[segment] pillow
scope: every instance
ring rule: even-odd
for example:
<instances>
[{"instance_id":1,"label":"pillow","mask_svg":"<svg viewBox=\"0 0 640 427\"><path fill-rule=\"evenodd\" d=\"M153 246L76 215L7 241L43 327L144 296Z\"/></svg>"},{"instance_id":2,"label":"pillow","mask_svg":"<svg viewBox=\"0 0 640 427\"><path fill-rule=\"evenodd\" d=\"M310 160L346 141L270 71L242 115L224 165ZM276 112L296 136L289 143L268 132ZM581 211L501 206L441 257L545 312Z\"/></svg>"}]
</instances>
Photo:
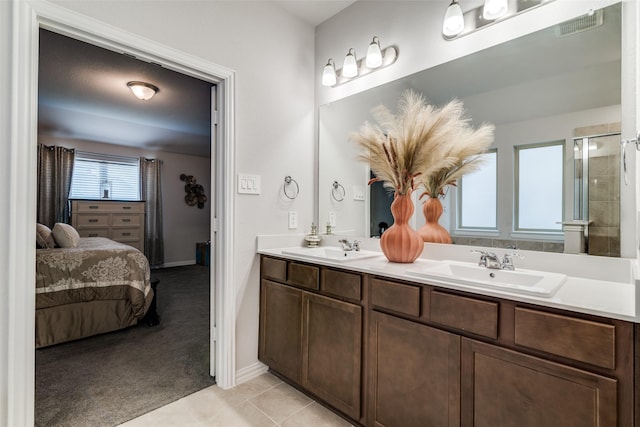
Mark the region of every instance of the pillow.
<instances>
[{"instance_id":1,"label":"pillow","mask_svg":"<svg viewBox=\"0 0 640 427\"><path fill-rule=\"evenodd\" d=\"M36 242L38 247L46 249L53 248L55 247L55 243L54 238L52 234L52 230L50 228L43 224L38 223L36 227Z\"/></svg>"},{"instance_id":2,"label":"pillow","mask_svg":"<svg viewBox=\"0 0 640 427\"><path fill-rule=\"evenodd\" d=\"M59 247L66 248L70 248L77 247L79 242L80 237L78 233L71 225L62 223L56 223L53 228L52 233L56 243Z\"/></svg>"}]
</instances>

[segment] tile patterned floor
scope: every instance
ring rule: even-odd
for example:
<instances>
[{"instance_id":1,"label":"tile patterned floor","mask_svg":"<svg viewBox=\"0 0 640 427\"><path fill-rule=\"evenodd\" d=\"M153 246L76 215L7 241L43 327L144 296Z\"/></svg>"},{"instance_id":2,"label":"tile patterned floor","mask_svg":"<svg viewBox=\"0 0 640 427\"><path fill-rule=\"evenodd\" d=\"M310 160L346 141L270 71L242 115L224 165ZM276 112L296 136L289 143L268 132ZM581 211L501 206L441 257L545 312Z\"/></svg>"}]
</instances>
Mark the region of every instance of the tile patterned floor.
<instances>
[{"instance_id":1,"label":"tile patterned floor","mask_svg":"<svg viewBox=\"0 0 640 427\"><path fill-rule=\"evenodd\" d=\"M248 382L241 384L230 390L223 390L216 386L207 388L120 425L122 427L146 427L181 426L198 427L202 426L217 427L351 427L350 423L341 418L271 374L266 373Z\"/></svg>"}]
</instances>

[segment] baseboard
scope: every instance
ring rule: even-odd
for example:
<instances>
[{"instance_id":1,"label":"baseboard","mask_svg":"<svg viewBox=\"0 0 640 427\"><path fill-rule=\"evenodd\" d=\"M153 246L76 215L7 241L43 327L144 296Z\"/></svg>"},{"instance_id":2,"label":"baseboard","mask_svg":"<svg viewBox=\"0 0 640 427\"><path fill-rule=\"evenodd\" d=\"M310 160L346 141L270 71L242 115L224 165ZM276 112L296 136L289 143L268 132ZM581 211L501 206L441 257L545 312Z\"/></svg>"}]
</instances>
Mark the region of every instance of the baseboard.
<instances>
[{"instance_id":1,"label":"baseboard","mask_svg":"<svg viewBox=\"0 0 640 427\"><path fill-rule=\"evenodd\" d=\"M240 369L236 371L236 379L235 381L236 385L243 383L259 376L268 371L268 366L267 366L260 362L255 362L255 363L246 367Z\"/></svg>"},{"instance_id":2,"label":"baseboard","mask_svg":"<svg viewBox=\"0 0 640 427\"><path fill-rule=\"evenodd\" d=\"M196 264L196 260L188 260L186 261L180 261L164 263L161 268L165 268L183 266L192 265Z\"/></svg>"}]
</instances>

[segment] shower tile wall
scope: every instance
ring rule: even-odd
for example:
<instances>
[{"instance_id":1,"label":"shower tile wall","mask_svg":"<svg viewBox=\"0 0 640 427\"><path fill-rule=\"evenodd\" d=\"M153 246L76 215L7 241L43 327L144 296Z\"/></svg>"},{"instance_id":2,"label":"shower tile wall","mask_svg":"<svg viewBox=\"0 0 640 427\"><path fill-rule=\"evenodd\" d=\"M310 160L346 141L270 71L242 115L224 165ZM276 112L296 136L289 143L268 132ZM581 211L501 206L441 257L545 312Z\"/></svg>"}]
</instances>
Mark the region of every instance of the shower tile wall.
<instances>
[{"instance_id":1,"label":"shower tile wall","mask_svg":"<svg viewBox=\"0 0 640 427\"><path fill-rule=\"evenodd\" d=\"M620 135L590 138L589 143L589 198L588 204L590 225L589 226L588 252L592 255L611 256L620 256L620 153ZM620 123L605 125L576 129L576 136L587 136L620 131Z\"/></svg>"}]
</instances>

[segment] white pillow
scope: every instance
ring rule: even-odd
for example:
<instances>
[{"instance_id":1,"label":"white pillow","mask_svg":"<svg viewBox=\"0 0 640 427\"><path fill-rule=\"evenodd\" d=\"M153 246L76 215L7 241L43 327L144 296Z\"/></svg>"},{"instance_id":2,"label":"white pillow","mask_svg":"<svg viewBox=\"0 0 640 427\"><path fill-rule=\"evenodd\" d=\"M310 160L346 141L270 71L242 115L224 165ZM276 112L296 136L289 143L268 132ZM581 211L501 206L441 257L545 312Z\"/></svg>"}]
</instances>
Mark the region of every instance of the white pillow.
<instances>
[{"instance_id":1,"label":"white pillow","mask_svg":"<svg viewBox=\"0 0 640 427\"><path fill-rule=\"evenodd\" d=\"M36 242L38 247L46 249L55 248L55 242L52 234L52 230L44 224L37 223L36 230Z\"/></svg>"},{"instance_id":2,"label":"white pillow","mask_svg":"<svg viewBox=\"0 0 640 427\"><path fill-rule=\"evenodd\" d=\"M62 223L56 223L53 228L52 233L56 243L59 247L66 248L70 248L77 247L79 242L80 237L78 233L71 225Z\"/></svg>"}]
</instances>

